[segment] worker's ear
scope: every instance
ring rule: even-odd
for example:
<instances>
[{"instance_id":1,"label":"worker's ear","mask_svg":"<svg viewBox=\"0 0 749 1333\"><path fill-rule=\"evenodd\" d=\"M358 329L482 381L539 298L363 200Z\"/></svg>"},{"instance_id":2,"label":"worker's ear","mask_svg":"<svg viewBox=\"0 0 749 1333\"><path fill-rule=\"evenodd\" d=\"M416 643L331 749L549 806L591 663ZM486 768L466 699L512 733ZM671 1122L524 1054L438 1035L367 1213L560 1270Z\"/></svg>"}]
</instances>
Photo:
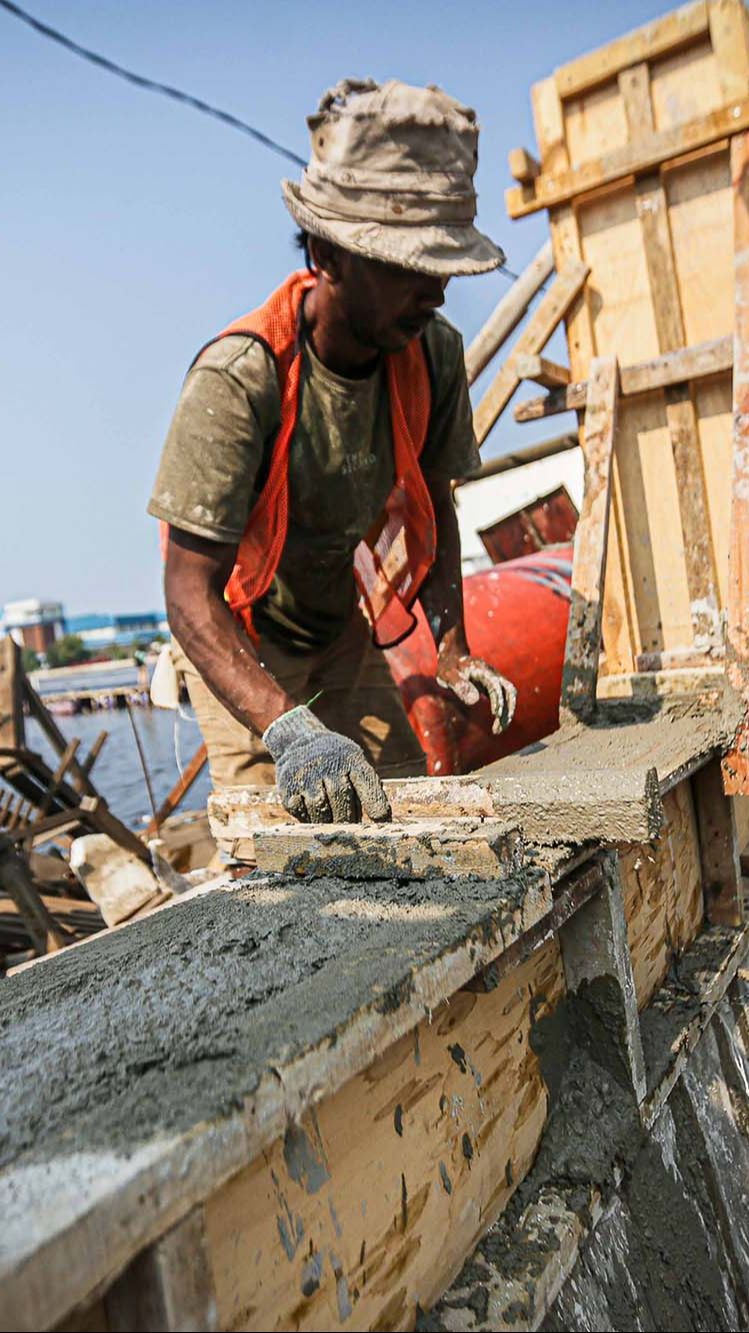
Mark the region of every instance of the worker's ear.
<instances>
[{"instance_id":1,"label":"worker's ear","mask_svg":"<svg viewBox=\"0 0 749 1333\"><path fill-rule=\"evenodd\" d=\"M341 255L340 248L334 244L322 238L315 236L310 236L309 241L310 254L315 271L333 285L337 284L341 279L342 274Z\"/></svg>"}]
</instances>

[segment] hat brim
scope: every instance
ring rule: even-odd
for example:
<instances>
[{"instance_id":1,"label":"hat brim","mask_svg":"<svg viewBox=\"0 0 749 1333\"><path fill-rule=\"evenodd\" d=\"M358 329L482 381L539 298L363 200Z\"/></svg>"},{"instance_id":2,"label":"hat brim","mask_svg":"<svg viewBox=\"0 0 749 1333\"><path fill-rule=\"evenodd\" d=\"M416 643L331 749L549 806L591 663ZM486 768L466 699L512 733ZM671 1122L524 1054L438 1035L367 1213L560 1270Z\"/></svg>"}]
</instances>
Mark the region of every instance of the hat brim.
<instances>
[{"instance_id":1,"label":"hat brim","mask_svg":"<svg viewBox=\"0 0 749 1333\"><path fill-rule=\"evenodd\" d=\"M475 275L492 271L504 263L505 253L488 237L471 224L418 225L414 224L390 225L378 223L334 219L321 216L302 200L299 185L289 180L282 180L282 190L285 203L293 219L303 230L327 240L365 258L440 277Z\"/></svg>"}]
</instances>

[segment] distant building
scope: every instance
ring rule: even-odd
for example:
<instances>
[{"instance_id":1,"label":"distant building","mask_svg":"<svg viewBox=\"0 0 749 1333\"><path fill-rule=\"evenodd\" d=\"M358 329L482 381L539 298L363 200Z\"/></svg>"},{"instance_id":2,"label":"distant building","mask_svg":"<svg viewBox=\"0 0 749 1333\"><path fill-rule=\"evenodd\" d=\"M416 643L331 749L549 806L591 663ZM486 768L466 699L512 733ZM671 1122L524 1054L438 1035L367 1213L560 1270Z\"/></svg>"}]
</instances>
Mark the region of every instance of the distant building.
<instances>
[{"instance_id":1,"label":"distant building","mask_svg":"<svg viewBox=\"0 0 749 1333\"><path fill-rule=\"evenodd\" d=\"M65 630L64 608L60 602L44 601L37 599L26 599L6 603L0 623L0 631L9 634L20 645L29 648L38 653L43 653Z\"/></svg>"},{"instance_id":2,"label":"distant building","mask_svg":"<svg viewBox=\"0 0 749 1333\"><path fill-rule=\"evenodd\" d=\"M9 633L19 645L33 649L36 653L45 653L53 642L66 633L80 636L87 648L95 652L114 644L127 646L136 641L153 639L156 635L169 633L165 612L155 611L127 614L98 613L66 616L61 603L28 599L6 603L0 618L0 634Z\"/></svg>"},{"instance_id":3,"label":"distant building","mask_svg":"<svg viewBox=\"0 0 749 1333\"><path fill-rule=\"evenodd\" d=\"M95 613L65 617L65 632L79 636L87 648L95 651L115 643L119 645L126 646L138 640L152 638L157 635L169 633L165 612L152 611L148 612L116 615L104 613Z\"/></svg>"}]
</instances>

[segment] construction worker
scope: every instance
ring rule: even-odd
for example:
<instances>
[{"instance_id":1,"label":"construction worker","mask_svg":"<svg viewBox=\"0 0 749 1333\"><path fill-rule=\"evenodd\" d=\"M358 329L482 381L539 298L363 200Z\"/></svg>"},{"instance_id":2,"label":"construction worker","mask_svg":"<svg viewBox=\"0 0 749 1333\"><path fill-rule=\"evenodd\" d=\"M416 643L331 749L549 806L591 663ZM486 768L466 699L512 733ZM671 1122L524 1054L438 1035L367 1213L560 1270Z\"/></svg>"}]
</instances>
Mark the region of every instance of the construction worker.
<instances>
[{"instance_id":1,"label":"construction worker","mask_svg":"<svg viewBox=\"0 0 749 1333\"><path fill-rule=\"evenodd\" d=\"M381 649L402 639L415 624L411 608L419 598L438 648L438 679L468 705L487 692L498 730L508 724L514 708L515 688L469 652L464 631L459 537L450 483L478 466L460 335L438 313L451 275L484 273L502 264L503 252L474 227L478 127L474 113L436 88L345 81L327 94L309 119L311 158L299 184L283 181L283 193L307 260L258 310L234 323L202 350L188 373L163 452L149 510L167 526L165 591L176 656L205 739L214 786L268 783L275 779L285 808L299 820L352 822L391 816L380 777L422 774L425 763Z\"/></svg>"}]
</instances>

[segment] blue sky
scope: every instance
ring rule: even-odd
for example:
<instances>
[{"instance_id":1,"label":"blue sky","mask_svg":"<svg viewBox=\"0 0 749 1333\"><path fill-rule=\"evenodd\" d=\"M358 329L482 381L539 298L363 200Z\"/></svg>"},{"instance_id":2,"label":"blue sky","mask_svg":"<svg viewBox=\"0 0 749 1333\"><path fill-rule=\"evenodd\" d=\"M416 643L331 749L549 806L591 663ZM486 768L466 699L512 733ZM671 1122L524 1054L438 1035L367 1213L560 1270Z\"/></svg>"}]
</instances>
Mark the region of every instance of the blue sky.
<instances>
[{"instance_id":1,"label":"blue sky","mask_svg":"<svg viewBox=\"0 0 749 1333\"><path fill-rule=\"evenodd\" d=\"M3 184L0 217L0 425L3 443L0 494L0 601L33 596L62 599L68 611L144 609L162 602L156 524L144 514L150 487L183 372L197 349L231 318L258 304L296 262L278 180L295 169L243 135L163 98L139 91L67 53L0 10L0 178ZM306 117L322 91L346 75L434 82L478 109L482 126L478 183L480 225L501 243L515 271L528 261L546 236L545 214L510 224L503 209L507 150L516 145L534 148L528 88L556 66L665 11L659 0L534 0L534 4L507 4L497 0L382 0L378 3L274 0L26 0L31 12L82 43L150 77L176 85L246 119L302 155L306 153ZM469 341L505 290L506 280L495 274L453 282L445 311ZM486 458L558 432L565 420L518 427L507 412L484 448Z\"/></svg>"}]
</instances>

